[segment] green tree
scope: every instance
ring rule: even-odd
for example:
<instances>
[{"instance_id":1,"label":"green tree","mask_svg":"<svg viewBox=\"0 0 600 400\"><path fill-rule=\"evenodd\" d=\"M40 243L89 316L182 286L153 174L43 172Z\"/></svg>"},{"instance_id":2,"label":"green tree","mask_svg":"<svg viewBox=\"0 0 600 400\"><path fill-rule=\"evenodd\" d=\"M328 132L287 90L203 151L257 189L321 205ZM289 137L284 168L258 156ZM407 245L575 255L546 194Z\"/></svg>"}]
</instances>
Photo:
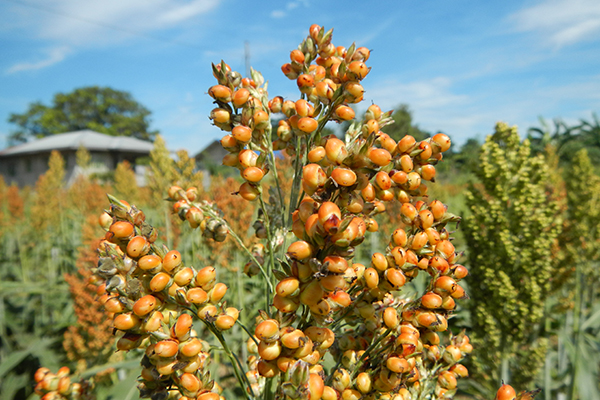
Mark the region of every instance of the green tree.
<instances>
[{"instance_id":1,"label":"green tree","mask_svg":"<svg viewBox=\"0 0 600 400\"><path fill-rule=\"evenodd\" d=\"M499 122L493 135L489 136L482 147L475 175L479 182L468 189L465 199L471 213L465 218L464 231L468 248L471 279L470 299L469 303L473 325L474 346L480 350L473 358L475 381L482 385L488 397L502 379L521 389L529 387L543 363L548 341L539 335L552 269L551 247L557 234L555 223L556 203L547 197L545 189L548 177L547 165L542 155L532 156L529 140L521 142L516 128Z\"/></svg>"},{"instance_id":2,"label":"green tree","mask_svg":"<svg viewBox=\"0 0 600 400\"><path fill-rule=\"evenodd\" d=\"M413 123L412 114L407 104L402 104L397 108L392 115L394 123L385 127L384 132L397 141L401 139L406 135L412 135L418 141L423 140L430 136L428 132L420 129L417 125Z\"/></svg>"},{"instance_id":3,"label":"green tree","mask_svg":"<svg viewBox=\"0 0 600 400\"><path fill-rule=\"evenodd\" d=\"M13 142L22 142L31 137L40 138L56 134L79 130L88 129L115 136L130 136L145 140L153 140L157 132L150 130L150 111L134 99L130 93L113 89L109 87L90 86L76 89L69 93L56 93L50 106L37 102L31 104L26 112L22 114L13 113L9 117L8 121L18 126L18 129L11 134L9 139Z\"/></svg>"},{"instance_id":4,"label":"green tree","mask_svg":"<svg viewBox=\"0 0 600 400\"><path fill-rule=\"evenodd\" d=\"M447 157L445 155L445 159L452 162L457 170L461 171L462 173L474 171L477 167L478 163L478 155L481 150L481 142L476 138L470 138L461 146L459 151L453 153Z\"/></svg>"}]
</instances>

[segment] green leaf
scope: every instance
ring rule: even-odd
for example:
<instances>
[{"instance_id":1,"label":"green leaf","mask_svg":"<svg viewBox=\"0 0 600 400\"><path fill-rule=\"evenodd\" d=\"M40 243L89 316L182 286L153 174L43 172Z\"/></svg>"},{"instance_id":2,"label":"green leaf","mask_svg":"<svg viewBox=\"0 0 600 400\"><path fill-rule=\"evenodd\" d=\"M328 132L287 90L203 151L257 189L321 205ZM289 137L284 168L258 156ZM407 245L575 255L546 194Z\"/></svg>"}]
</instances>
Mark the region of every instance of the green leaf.
<instances>
[{"instance_id":1,"label":"green leaf","mask_svg":"<svg viewBox=\"0 0 600 400\"><path fill-rule=\"evenodd\" d=\"M79 376L82 378L87 378L97 374L111 368L120 369L118 368L126 369L130 369L139 368L140 364L139 358L134 360L129 360L117 362L112 362L108 363L98 366L96 366L85 371Z\"/></svg>"},{"instance_id":2,"label":"green leaf","mask_svg":"<svg viewBox=\"0 0 600 400\"><path fill-rule=\"evenodd\" d=\"M68 286L65 282L53 284L51 287L44 285L37 285L29 283L21 282L9 282L5 281L0 283L0 292L5 296L9 294L14 295L37 294L47 294L60 292L64 293L68 293Z\"/></svg>"},{"instance_id":3,"label":"green leaf","mask_svg":"<svg viewBox=\"0 0 600 400\"><path fill-rule=\"evenodd\" d=\"M15 367L23 360L30 355L34 355L50 346L56 339L43 338L38 340L37 340L30 346L26 349L14 352L9 355L0 363L0 379Z\"/></svg>"},{"instance_id":4,"label":"green leaf","mask_svg":"<svg viewBox=\"0 0 600 400\"><path fill-rule=\"evenodd\" d=\"M131 370L123 380L119 382L110 389L107 394L109 398L128 400L139 399L139 392L137 388L137 378L139 375L139 368L138 368Z\"/></svg>"},{"instance_id":5,"label":"green leaf","mask_svg":"<svg viewBox=\"0 0 600 400\"><path fill-rule=\"evenodd\" d=\"M585 330L589 328L594 328L596 329L600 327L600 309L593 314L582 324L581 329L581 330Z\"/></svg>"},{"instance_id":6,"label":"green leaf","mask_svg":"<svg viewBox=\"0 0 600 400\"><path fill-rule=\"evenodd\" d=\"M3 399L13 399L17 391L26 386L30 383L30 379L28 375L24 374L18 375L14 373L9 373L5 379L3 379L0 393L1 393Z\"/></svg>"}]
</instances>

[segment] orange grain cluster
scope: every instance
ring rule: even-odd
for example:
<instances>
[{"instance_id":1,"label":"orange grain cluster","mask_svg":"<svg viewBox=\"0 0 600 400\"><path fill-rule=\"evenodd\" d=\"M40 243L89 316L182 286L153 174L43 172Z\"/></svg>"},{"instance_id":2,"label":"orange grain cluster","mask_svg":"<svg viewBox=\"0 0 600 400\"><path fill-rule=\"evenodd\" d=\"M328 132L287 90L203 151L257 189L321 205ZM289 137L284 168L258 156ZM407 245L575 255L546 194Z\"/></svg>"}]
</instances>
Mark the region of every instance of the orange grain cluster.
<instances>
[{"instance_id":1,"label":"orange grain cluster","mask_svg":"<svg viewBox=\"0 0 600 400\"><path fill-rule=\"evenodd\" d=\"M74 399L83 400L90 400L95 399L93 392L93 388L88 381L72 382L70 370L68 367L61 367L56 374L52 373L48 368L42 367L36 371L34 377L36 384L35 389L35 393L41 397L41 400L70 400Z\"/></svg>"},{"instance_id":2,"label":"orange grain cluster","mask_svg":"<svg viewBox=\"0 0 600 400\"><path fill-rule=\"evenodd\" d=\"M255 330L256 346L248 346L257 354L249 359L252 392L261 393L265 379L277 378L283 383L285 396L318 399L389 398L408 399L420 392L424 384L433 380L437 398L450 398L456 391L457 379L469 374L460 362L473 348L464 332L443 343L438 333L446 331L457 301L468 297L459 282L469 273L460 265L446 224L459 221L440 201L427 199L427 182L435 181L435 165L450 147L450 139L443 134L418 142L409 134L397 142L382 130L390 121L390 112L384 113L376 104L369 107L362 121L354 122L343 141L333 135L322 137L317 129L324 121L354 120L354 114L347 104L362 101L363 91L360 82L369 71L365 64L369 57L368 50L352 46L347 49L331 44L331 33L313 25L308 38L291 55L291 62L281 67L287 77L296 80L303 98L295 102L274 98L268 103L271 113L282 112L286 118L280 122L274 148L285 148L289 155L305 150L307 159L301 172L301 186L305 195L292 215L292 232L297 240L288 246L273 298L273 306L280 312L274 316L261 318ZM374 216L385 212L389 201L400 201L400 216L385 252L372 254L370 266L354 262L355 250L369 233L380 230ZM420 273L427 273L429 280L428 290L417 300L404 299L399 294L405 284ZM328 352L340 362L335 370L325 371L321 361ZM261 182L252 182L257 194L261 192ZM302 314L302 324L290 323ZM254 198L240 191L240 195L249 201ZM327 374L334 377L330 384L325 384ZM301 138L302 148L297 147L295 138Z\"/></svg>"},{"instance_id":3,"label":"orange grain cluster","mask_svg":"<svg viewBox=\"0 0 600 400\"><path fill-rule=\"evenodd\" d=\"M112 326L118 334L117 349L125 351L137 348L146 349L139 387L142 397L156 397L167 396L170 391L178 392L188 399L215 400L220 398L218 386L214 384L205 368L208 358L206 343L197 337L192 328L193 317L188 313L191 311L219 331L231 329L237 320L239 311L232 307L225 308L222 301L227 291L227 286L217 281L215 269L210 265L199 270L185 265L180 252L155 245L157 231L146 222L143 212L134 206L113 199L110 209L100 217L100 223L107 231L104 240L98 245L99 260L95 275L97 282L104 282L105 293L100 298L106 310L114 315Z\"/></svg>"}]
</instances>

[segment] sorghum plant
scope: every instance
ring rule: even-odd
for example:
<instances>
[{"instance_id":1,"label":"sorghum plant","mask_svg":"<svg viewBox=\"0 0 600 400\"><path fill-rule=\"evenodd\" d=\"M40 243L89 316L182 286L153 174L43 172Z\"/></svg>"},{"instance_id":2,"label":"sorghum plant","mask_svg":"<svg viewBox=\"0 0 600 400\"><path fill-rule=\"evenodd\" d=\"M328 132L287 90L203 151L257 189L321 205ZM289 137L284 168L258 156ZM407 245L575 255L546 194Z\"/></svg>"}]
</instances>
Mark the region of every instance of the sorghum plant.
<instances>
[{"instance_id":1,"label":"sorghum plant","mask_svg":"<svg viewBox=\"0 0 600 400\"><path fill-rule=\"evenodd\" d=\"M136 177L130 163L126 160L117 164L114 176L114 191L121 197L130 199L130 201L138 201L140 196L140 191L136 181Z\"/></svg>"},{"instance_id":2,"label":"sorghum plant","mask_svg":"<svg viewBox=\"0 0 600 400\"><path fill-rule=\"evenodd\" d=\"M527 387L536 376L543 363L547 342L540 334L545 299L549 289L552 272L551 250L558 228L553 224L556 211L555 202L548 199L545 189L548 171L542 155L532 156L528 141L521 142L516 128L499 122L496 126L495 133L488 138L482 148L476 173L479 183L471 186L467 194L467 204L471 213L465 220L464 230L469 251L470 271L477 284L472 287L469 305L472 311L472 322L476 346L486 349L474 357L478 384L486 388L489 394L501 379L521 387ZM509 371L515 371L511 377Z\"/></svg>"},{"instance_id":3,"label":"sorghum plant","mask_svg":"<svg viewBox=\"0 0 600 400\"><path fill-rule=\"evenodd\" d=\"M348 48L332 44L332 32L313 24L306 39L290 55L290 62L281 66L285 75L296 82L301 94L299 99L269 98L263 77L256 71L244 78L223 62L212 67L217 83L208 90L217 107L209 114L215 125L227 133L220 142L228 152L222 164L239 169L243 182L234 194L258 205L254 243L250 247L213 202L202 200L196 187L171 186L168 191L175 213L211 241L233 240L244 254L246 274L262 282L262 301L230 307L226 296L228 287L218 280L219 271L211 266L192 267L179 252L157 244L157 230L147 223L143 211L109 195L111 206L100 219L107 232L98 249L100 258L95 274L105 309L112 314L118 350L144 349L139 386L142 397L205 400L222 398L220 388L206 368L211 357L209 345L192 328L196 317L215 336L246 399L450 399L457 391L457 379L469 376L461 361L473 348L464 332L453 334L447 328L457 301L468 297L459 282L468 274L453 246L447 224L460 221L441 202L427 197L427 182L435 181L436 165L450 146L450 139L443 133L419 142L409 134L397 142L381 131L392 119L374 103L359 121L350 105L364 100L361 82L369 73L369 49L353 45ZM369 233L379 230L374 216L386 212L386 203L400 201L400 221L393 233L363 265L355 259L356 249ZM228 331L238 324L241 306L256 314L256 325L246 328L248 359L243 362L228 343ZM321 133L329 121L353 121L342 139ZM427 282L425 291L413 298L402 293L402 288L420 274ZM278 167L287 164L294 170L291 185L282 184ZM278 157L289 157L285 163L277 162ZM276 115L280 116L276 127L272 126ZM498 399L515 399L508 394Z\"/></svg>"},{"instance_id":4,"label":"sorghum plant","mask_svg":"<svg viewBox=\"0 0 600 400\"><path fill-rule=\"evenodd\" d=\"M97 301L97 288L89 283L92 272L90 265L97 265L97 240L92 239L94 233L88 220L88 225L84 226L83 238L87 241L86 246L80 249L79 256L77 260L78 270L77 274L65 274L65 280L68 284L73 300L75 313L77 317L77 324L70 326L64 334L63 346L69 360L77 362L77 370L83 371L95 364L108 359L112 352L111 322L107 315L103 305Z\"/></svg>"},{"instance_id":5,"label":"sorghum plant","mask_svg":"<svg viewBox=\"0 0 600 400\"><path fill-rule=\"evenodd\" d=\"M596 283L600 277L598 270L600 258L600 206L600 179L594 171L594 167L585 148L576 152L570 165L566 170L567 174L565 181L567 192L566 228L560 237L567 265L571 266L571 275L566 288L572 300L566 303L573 307L566 312L566 318L572 321L572 327L565 323L559 327L564 331L559 333L559 339L569 351L562 351L558 358L558 373L555 379L565 383L556 388L557 392L566 392L568 399L598 398L600 394L600 387L598 386L600 354L596 339L600 333L600 329L598 305L599 297Z\"/></svg>"}]
</instances>

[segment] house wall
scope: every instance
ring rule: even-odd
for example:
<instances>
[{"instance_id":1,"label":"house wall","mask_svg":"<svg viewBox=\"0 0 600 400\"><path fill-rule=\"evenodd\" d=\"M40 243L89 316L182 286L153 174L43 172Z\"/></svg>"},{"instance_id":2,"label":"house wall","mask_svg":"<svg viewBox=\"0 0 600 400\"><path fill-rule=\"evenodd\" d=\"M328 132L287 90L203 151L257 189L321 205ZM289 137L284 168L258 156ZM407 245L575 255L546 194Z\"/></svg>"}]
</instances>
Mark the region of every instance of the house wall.
<instances>
[{"instance_id":1,"label":"house wall","mask_svg":"<svg viewBox=\"0 0 600 400\"><path fill-rule=\"evenodd\" d=\"M222 164L223 157L229 153L228 151L223 148L219 141L214 141L205 149L195 157L197 162L198 168L203 169L207 169L209 166L214 165L218 166Z\"/></svg>"},{"instance_id":2,"label":"house wall","mask_svg":"<svg viewBox=\"0 0 600 400\"><path fill-rule=\"evenodd\" d=\"M50 153L43 153L41 154L33 154L16 157L8 157L0 162L0 173L7 184L16 184L21 187L26 186L34 186L40 175L47 171Z\"/></svg>"},{"instance_id":3,"label":"house wall","mask_svg":"<svg viewBox=\"0 0 600 400\"><path fill-rule=\"evenodd\" d=\"M135 159L141 155L117 152L90 152L91 158L91 165L86 171L82 171L76 164L76 151L65 151L61 153L65 161L65 182L69 184L73 183L77 176L83 173L88 174L96 173L99 174L114 170L117 164L125 160L129 161L136 172L136 178L141 186L145 185L145 169L135 165ZM15 184L21 187L26 186L34 186L40 176L48 170L48 164L50 153L37 153L4 158L0 159L0 173L8 185Z\"/></svg>"}]
</instances>

